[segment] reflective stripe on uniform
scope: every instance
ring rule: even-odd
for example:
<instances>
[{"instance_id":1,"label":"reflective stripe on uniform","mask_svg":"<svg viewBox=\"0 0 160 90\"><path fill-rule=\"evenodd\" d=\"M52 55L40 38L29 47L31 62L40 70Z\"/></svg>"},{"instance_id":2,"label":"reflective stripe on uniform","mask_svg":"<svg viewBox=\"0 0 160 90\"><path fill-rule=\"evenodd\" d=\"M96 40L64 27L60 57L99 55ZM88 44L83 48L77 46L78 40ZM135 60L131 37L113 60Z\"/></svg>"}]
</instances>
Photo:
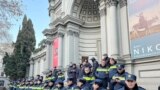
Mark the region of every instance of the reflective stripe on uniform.
<instances>
[{"instance_id":1,"label":"reflective stripe on uniform","mask_svg":"<svg viewBox=\"0 0 160 90\"><path fill-rule=\"evenodd\" d=\"M115 80L116 79L121 80L125 80L125 77L115 76L113 76L112 79Z\"/></svg>"},{"instance_id":2,"label":"reflective stripe on uniform","mask_svg":"<svg viewBox=\"0 0 160 90\"><path fill-rule=\"evenodd\" d=\"M59 78L66 77L63 75L59 76L57 77Z\"/></svg>"},{"instance_id":3,"label":"reflective stripe on uniform","mask_svg":"<svg viewBox=\"0 0 160 90\"><path fill-rule=\"evenodd\" d=\"M93 77L82 77L87 81L92 81L96 79Z\"/></svg>"},{"instance_id":4,"label":"reflective stripe on uniform","mask_svg":"<svg viewBox=\"0 0 160 90\"><path fill-rule=\"evenodd\" d=\"M116 69L117 67L118 66L114 65L110 67L108 71L113 70L111 69Z\"/></svg>"},{"instance_id":5,"label":"reflective stripe on uniform","mask_svg":"<svg viewBox=\"0 0 160 90\"><path fill-rule=\"evenodd\" d=\"M43 90L43 88L41 87L35 87L36 90Z\"/></svg>"},{"instance_id":6,"label":"reflective stripe on uniform","mask_svg":"<svg viewBox=\"0 0 160 90\"><path fill-rule=\"evenodd\" d=\"M50 77L48 78L44 79L46 80L54 80L56 78L54 77Z\"/></svg>"},{"instance_id":7,"label":"reflective stripe on uniform","mask_svg":"<svg viewBox=\"0 0 160 90\"><path fill-rule=\"evenodd\" d=\"M106 68L97 68L96 72L97 71L100 72L104 72L108 73L108 69Z\"/></svg>"}]
</instances>

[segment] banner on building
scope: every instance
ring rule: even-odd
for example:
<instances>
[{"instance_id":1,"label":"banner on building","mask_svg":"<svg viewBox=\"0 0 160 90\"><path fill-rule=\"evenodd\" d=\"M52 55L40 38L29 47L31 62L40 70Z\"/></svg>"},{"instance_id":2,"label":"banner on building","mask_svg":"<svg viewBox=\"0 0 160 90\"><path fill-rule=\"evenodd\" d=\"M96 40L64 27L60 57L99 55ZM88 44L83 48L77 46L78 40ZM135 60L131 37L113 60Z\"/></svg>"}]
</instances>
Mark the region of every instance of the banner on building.
<instances>
[{"instance_id":1,"label":"banner on building","mask_svg":"<svg viewBox=\"0 0 160 90\"><path fill-rule=\"evenodd\" d=\"M57 37L55 40L54 38L53 45L53 65L52 63L53 67L58 67L58 50L59 46L58 43L59 41Z\"/></svg>"},{"instance_id":2,"label":"banner on building","mask_svg":"<svg viewBox=\"0 0 160 90\"><path fill-rule=\"evenodd\" d=\"M129 25L130 41L131 55L132 59L142 58L154 56L160 55L160 0L128 0L128 11Z\"/></svg>"}]
</instances>

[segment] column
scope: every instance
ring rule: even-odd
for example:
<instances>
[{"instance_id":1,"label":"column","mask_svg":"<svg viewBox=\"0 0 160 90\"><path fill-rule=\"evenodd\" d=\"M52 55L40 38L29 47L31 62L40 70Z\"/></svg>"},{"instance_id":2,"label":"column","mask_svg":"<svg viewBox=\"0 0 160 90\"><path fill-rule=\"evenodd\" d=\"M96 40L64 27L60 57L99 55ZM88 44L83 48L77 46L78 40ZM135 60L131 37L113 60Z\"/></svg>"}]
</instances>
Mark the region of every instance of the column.
<instances>
[{"instance_id":1,"label":"column","mask_svg":"<svg viewBox=\"0 0 160 90\"><path fill-rule=\"evenodd\" d=\"M52 40L51 39L47 39L46 45L47 44L46 57L46 63L45 70L51 69L52 67Z\"/></svg>"},{"instance_id":2,"label":"column","mask_svg":"<svg viewBox=\"0 0 160 90\"><path fill-rule=\"evenodd\" d=\"M58 32L58 46L59 44L58 53L58 66L61 67L63 66L63 40L64 34L60 32Z\"/></svg>"},{"instance_id":3,"label":"column","mask_svg":"<svg viewBox=\"0 0 160 90\"><path fill-rule=\"evenodd\" d=\"M107 31L106 24L106 19L107 21L106 17L107 13L106 15L106 4L105 0L101 0L100 3L100 7L99 8L100 12L100 16L101 20L100 18L101 28L101 43L102 51L101 49L102 53L101 51L102 55L103 55L103 54L108 52L107 45L107 33L106 29Z\"/></svg>"},{"instance_id":4,"label":"column","mask_svg":"<svg viewBox=\"0 0 160 90\"><path fill-rule=\"evenodd\" d=\"M33 60L30 60L30 66L29 73L29 77L32 77L33 75L34 66L32 65L34 64Z\"/></svg>"},{"instance_id":5,"label":"column","mask_svg":"<svg viewBox=\"0 0 160 90\"><path fill-rule=\"evenodd\" d=\"M108 52L110 56L116 59L119 57L119 52L118 45L119 47L118 36L117 21L117 10L116 12L117 2L118 4L117 0L108 0L109 14L111 15L107 16L110 18L109 22L106 23L110 23L110 28L109 26L110 29L106 31L108 31L107 34L108 38L107 36L108 42L108 50L109 48Z\"/></svg>"},{"instance_id":6,"label":"column","mask_svg":"<svg viewBox=\"0 0 160 90\"><path fill-rule=\"evenodd\" d=\"M80 62L79 53L79 33L78 32L74 32L74 38L73 36L74 40L74 63L79 63Z\"/></svg>"},{"instance_id":7,"label":"column","mask_svg":"<svg viewBox=\"0 0 160 90\"><path fill-rule=\"evenodd\" d=\"M73 31L69 30L67 33L67 52L66 50L67 58L67 63L65 64L69 65L69 63L74 61L74 48L72 47L74 47L73 43L74 45L73 38Z\"/></svg>"},{"instance_id":8,"label":"column","mask_svg":"<svg viewBox=\"0 0 160 90\"><path fill-rule=\"evenodd\" d=\"M122 54L124 59L130 58L130 49L129 44L130 46L129 41L129 31L128 22L127 9L127 5L126 7L127 3L127 0L120 0L120 12L121 24L121 28L122 42Z\"/></svg>"},{"instance_id":9,"label":"column","mask_svg":"<svg viewBox=\"0 0 160 90\"><path fill-rule=\"evenodd\" d=\"M125 61L126 67L126 71L130 73L134 73L134 65L131 63L133 62L130 58L130 50L129 35L128 19L127 10L127 0L120 0L120 11L121 25L121 33L122 37L121 35L122 39L122 54L123 60L127 60Z\"/></svg>"}]
</instances>

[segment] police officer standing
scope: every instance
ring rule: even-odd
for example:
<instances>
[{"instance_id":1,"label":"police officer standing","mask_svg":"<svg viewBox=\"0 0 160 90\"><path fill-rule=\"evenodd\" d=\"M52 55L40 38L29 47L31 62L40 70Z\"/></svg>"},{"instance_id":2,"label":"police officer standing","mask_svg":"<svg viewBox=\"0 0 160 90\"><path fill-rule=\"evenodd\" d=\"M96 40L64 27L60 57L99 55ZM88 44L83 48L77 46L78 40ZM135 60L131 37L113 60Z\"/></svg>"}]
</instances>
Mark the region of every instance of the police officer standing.
<instances>
[{"instance_id":1,"label":"police officer standing","mask_svg":"<svg viewBox=\"0 0 160 90\"><path fill-rule=\"evenodd\" d=\"M96 71L96 69L97 69L99 65L95 58L93 57L91 59L93 64L92 71L94 75Z\"/></svg>"},{"instance_id":2,"label":"police officer standing","mask_svg":"<svg viewBox=\"0 0 160 90\"><path fill-rule=\"evenodd\" d=\"M103 59L101 62L101 63L97 69L95 73L96 80L97 79L98 79L102 80L103 86L106 90L107 88L109 79L108 76L108 70L109 68L106 64L106 60Z\"/></svg>"},{"instance_id":3,"label":"police officer standing","mask_svg":"<svg viewBox=\"0 0 160 90\"><path fill-rule=\"evenodd\" d=\"M63 74L62 70L59 70L57 74L58 78L57 76L57 80L61 80L64 81L65 79L64 72Z\"/></svg>"},{"instance_id":4,"label":"police officer standing","mask_svg":"<svg viewBox=\"0 0 160 90\"><path fill-rule=\"evenodd\" d=\"M91 70L91 68L89 67L84 67L83 79L85 80L87 85L91 86L91 84L95 79L95 78L92 73Z\"/></svg>"},{"instance_id":5,"label":"police officer standing","mask_svg":"<svg viewBox=\"0 0 160 90\"><path fill-rule=\"evenodd\" d=\"M117 90L146 90L143 88L138 86L136 80L136 76L132 74L128 74L126 77L125 84L125 86L120 89Z\"/></svg>"},{"instance_id":6,"label":"police officer standing","mask_svg":"<svg viewBox=\"0 0 160 90\"><path fill-rule=\"evenodd\" d=\"M114 85L111 87L114 87L110 89L112 90L117 90L121 88L125 85L125 78L128 74L129 73L125 72L124 66L125 68L124 64L118 64L117 67L117 73L113 76L111 81L111 85Z\"/></svg>"},{"instance_id":7,"label":"police officer standing","mask_svg":"<svg viewBox=\"0 0 160 90\"><path fill-rule=\"evenodd\" d=\"M74 82L76 82L79 75L79 71L76 65L77 64L72 64L68 69L67 73L68 77L70 77L74 79Z\"/></svg>"},{"instance_id":8,"label":"police officer standing","mask_svg":"<svg viewBox=\"0 0 160 90\"><path fill-rule=\"evenodd\" d=\"M110 82L111 82L112 78L117 72L117 64L116 66L117 62L114 58L110 58L109 63L109 71L108 69L109 73L109 88L112 90L113 90L113 88Z\"/></svg>"}]
</instances>

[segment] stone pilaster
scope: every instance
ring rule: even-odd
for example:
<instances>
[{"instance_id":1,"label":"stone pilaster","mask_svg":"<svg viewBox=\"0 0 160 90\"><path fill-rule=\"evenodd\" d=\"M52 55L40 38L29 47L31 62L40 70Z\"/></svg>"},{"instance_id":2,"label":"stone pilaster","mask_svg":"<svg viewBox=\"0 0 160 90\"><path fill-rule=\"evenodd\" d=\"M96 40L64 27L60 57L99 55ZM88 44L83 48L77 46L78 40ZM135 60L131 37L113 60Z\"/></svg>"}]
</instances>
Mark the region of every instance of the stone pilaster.
<instances>
[{"instance_id":1,"label":"stone pilaster","mask_svg":"<svg viewBox=\"0 0 160 90\"><path fill-rule=\"evenodd\" d=\"M53 60L52 59L52 43L53 43L52 39L50 39L48 38L46 42L47 47L46 58L46 63L45 70L51 69L53 61L52 63Z\"/></svg>"},{"instance_id":2,"label":"stone pilaster","mask_svg":"<svg viewBox=\"0 0 160 90\"><path fill-rule=\"evenodd\" d=\"M75 59L74 63L79 63L79 32L75 32L73 33L74 43L74 61Z\"/></svg>"},{"instance_id":3,"label":"stone pilaster","mask_svg":"<svg viewBox=\"0 0 160 90\"><path fill-rule=\"evenodd\" d=\"M67 31L67 41L66 42L67 46L66 57L67 55L65 62L66 65L69 65L69 63L74 61L74 47L73 49L74 45L74 41L73 43L74 39L73 38L74 32L72 30L68 30L70 31Z\"/></svg>"},{"instance_id":4,"label":"stone pilaster","mask_svg":"<svg viewBox=\"0 0 160 90\"><path fill-rule=\"evenodd\" d=\"M126 7L127 3L127 0L120 0L119 4L120 2L120 8L121 6L120 11L120 17L121 21L120 19L121 23L121 30L122 44L122 58L125 60L130 60L130 50L129 35L128 19L127 10L127 5Z\"/></svg>"},{"instance_id":5,"label":"stone pilaster","mask_svg":"<svg viewBox=\"0 0 160 90\"><path fill-rule=\"evenodd\" d=\"M109 30L107 30L108 47L109 51L108 49L108 54L112 57L116 59L119 58L119 45L118 34L118 30L117 25L118 27L117 22L117 4L118 4L117 0L108 0L107 5L108 3L109 8L108 6L109 10L108 8L109 12L110 17L109 15L110 18L108 22L109 24Z\"/></svg>"},{"instance_id":6,"label":"stone pilaster","mask_svg":"<svg viewBox=\"0 0 160 90\"><path fill-rule=\"evenodd\" d=\"M29 73L29 77L32 77L34 74L34 63L32 59L30 61L30 66Z\"/></svg>"},{"instance_id":7,"label":"stone pilaster","mask_svg":"<svg viewBox=\"0 0 160 90\"><path fill-rule=\"evenodd\" d=\"M66 47L65 52L65 66L70 64L70 62L77 63L79 62L79 26L75 24L71 23L68 23L67 26L66 38L65 42L66 46L65 49Z\"/></svg>"},{"instance_id":8,"label":"stone pilaster","mask_svg":"<svg viewBox=\"0 0 160 90\"><path fill-rule=\"evenodd\" d=\"M101 0L100 3L99 9L100 11L100 16L101 30L101 43L102 51L101 49L102 52L101 53L103 54L108 52L107 45L107 14L106 10L107 12L106 8L107 10L106 5L106 1L105 0Z\"/></svg>"},{"instance_id":9,"label":"stone pilaster","mask_svg":"<svg viewBox=\"0 0 160 90\"><path fill-rule=\"evenodd\" d=\"M59 44L58 53L58 66L61 67L63 66L63 48L64 46L63 47L64 43L63 40L64 42L63 37L64 39L64 33L60 32L58 32L58 46Z\"/></svg>"}]
</instances>

